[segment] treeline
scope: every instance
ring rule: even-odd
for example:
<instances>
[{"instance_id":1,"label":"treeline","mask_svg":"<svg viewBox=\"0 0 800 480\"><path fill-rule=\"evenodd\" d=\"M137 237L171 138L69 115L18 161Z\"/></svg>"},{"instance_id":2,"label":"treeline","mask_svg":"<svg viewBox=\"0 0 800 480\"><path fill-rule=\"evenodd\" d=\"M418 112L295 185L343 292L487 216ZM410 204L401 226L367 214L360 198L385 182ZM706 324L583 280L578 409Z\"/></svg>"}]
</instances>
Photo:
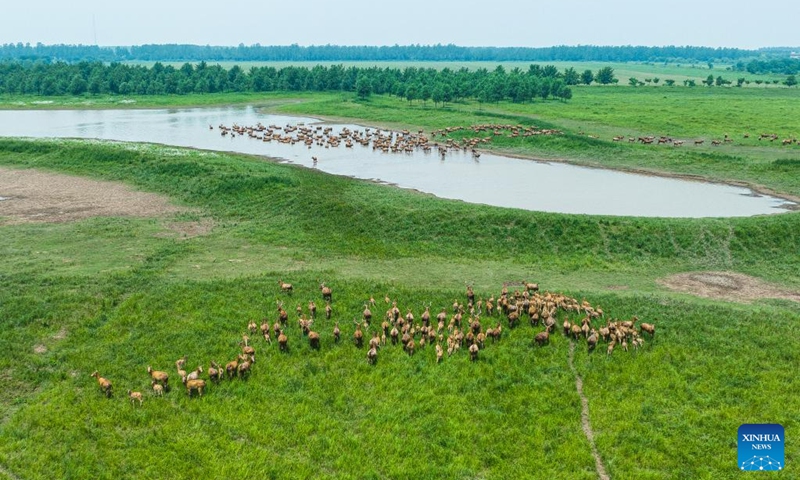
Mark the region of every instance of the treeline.
<instances>
[{"instance_id":1,"label":"treeline","mask_svg":"<svg viewBox=\"0 0 800 480\"><path fill-rule=\"evenodd\" d=\"M337 45L305 46L294 45L282 46L243 45L235 46L210 46L167 44L132 46L106 47L79 45L34 45L18 43L0 45L0 60L41 60L75 62L82 61L122 62L131 61L211 62L232 61L334 61L492 61L496 62L515 61L536 62L561 61L656 62L672 61L691 62L730 62L760 55L759 51L730 48L717 48L689 46L557 46L539 48L517 47L467 47L452 45L341 46Z\"/></svg>"},{"instance_id":2,"label":"treeline","mask_svg":"<svg viewBox=\"0 0 800 480\"><path fill-rule=\"evenodd\" d=\"M195 65L187 63L178 68L156 62L152 67L101 62L57 63L25 62L0 62L0 94L22 94L47 96L95 94L148 95L204 93L290 91L333 91L354 92L363 98L372 94L389 94L413 100L432 100L438 104L470 98L483 102L495 102L507 99L516 102L553 98L568 100L573 96L569 85L597 83L608 84L617 82L612 68L604 67L595 73L590 70L579 73L572 68L560 71L554 66L531 65L526 69L515 68L508 71L501 65L491 71L485 68L472 71L463 67L458 70L408 67L403 69L372 67L368 68L346 67L341 65L305 67L290 66L278 69L273 67L252 67L246 71L237 65L229 69L201 62Z\"/></svg>"},{"instance_id":3,"label":"treeline","mask_svg":"<svg viewBox=\"0 0 800 480\"><path fill-rule=\"evenodd\" d=\"M746 63L741 61L734 64L734 69L738 71L746 71L753 74L776 74L795 75L800 73L800 59L796 58L777 58L765 60L752 60Z\"/></svg>"}]
</instances>

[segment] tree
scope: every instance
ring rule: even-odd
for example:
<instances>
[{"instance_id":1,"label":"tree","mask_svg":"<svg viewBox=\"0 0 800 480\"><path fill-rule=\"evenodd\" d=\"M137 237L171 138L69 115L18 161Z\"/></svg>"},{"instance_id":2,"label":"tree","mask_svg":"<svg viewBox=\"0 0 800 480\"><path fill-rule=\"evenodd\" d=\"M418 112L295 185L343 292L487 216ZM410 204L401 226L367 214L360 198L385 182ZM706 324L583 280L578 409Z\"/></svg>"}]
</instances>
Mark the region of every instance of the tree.
<instances>
[{"instance_id":1,"label":"tree","mask_svg":"<svg viewBox=\"0 0 800 480\"><path fill-rule=\"evenodd\" d=\"M546 80L541 83L540 88L540 92L539 92L542 99L546 100L552 92L552 88L553 84L550 80Z\"/></svg>"},{"instance_id":2,"label":"tree","mask_svg":"<svg viewBox=\"0 0 800 480\"><path fill-rule=\"evenodd\" d=\"M420 97L423 101L423 103L424 103L431 99L431 90L430 86L426 83L423 83L423 84L420 90Z\"/></svg>"},{"instance_id":3,"label":"tree","mask_svg":"<svg viewBox=\"0 0 800 480\"><path fill-rule=\"evenodd\" d=\"M449 84L443 84L443 103L447 103L453 101L454 97L454 91L453 87Z\"/></svg>"},{"instance_id":4,"label":"tree","mask_svg":"<svg viewBox=\"0 0 800 480\"><path fill-rule=\"evenodd\" d=\"M566 85L577 85L580 81L580 76L574 68L570 67L564 70L563 79Z\"/></svg>"},{"instance_id":5,"label":"tree","mask_svg":"<svg viewBox=\"0 0 800 480\"><path fill-rule=\"evenodd\" d=\"M607 85L613 83L615 78L614 75L614 71L612 67L604 67L599 69L594 79L599 83L603 85Z\"/></svg>"},{"instance_id":6,"label":"tree","mask_svg":"<svg viewBox=\"0 0 800 480\"><path fill-rule=\"evenodd\" d=\"M690 87L695 87L696 85L696 84L695 80L691 79L687 79L683 82L685 86Z\"/></svg>"},{"instance_id":7,"label":"tree","mask_svg":"<svg viewBox=\"0 0 800 480\"><path fill-rule=\"evenodd\" d=\"M46 96L57 95L57 90L56 85L51 77L47 77L42 80L39 90L41 95Z\"/></svg>"},{"instance_id":8,"label":"tree","mask_svg":"<svg viewBox=\"0 0 800 480\"><path fill-rule=\"evenodd\" d=\"M73 77L67 89L68 93L72 95L80 95L86 92L88 88L88 85L81 75L77 74L73 76Z\"/></svg>"},{"instance_id":9,"label":"tree","mask_svg":"<svg viewBox=\"0 0 800 480\"><path fill-rule=\"evenodd\" d=\"M405 97L410 103L414 100L419 98L419 86L414 83L407 85L405 92Z\"/></svg>"},{"instance_id":10,"label":"tree","mask_svg":"<svg viewBox=\"0 0 800 480\"><path fill-rule=\"evenodd\" d=\"M657 85L660 82L660 78L658 77L654 77L653 79L653 83Z\"/></svg>"},{"instance_id":11,"label":"tree","mask_svg":"<svg viewBox=\"0 0 800 480\"><path fill-rule=\"evenodd\" d=\"M791 87L797 85L797 80L795 76L796 75L789 75L785 80L783 83L787 86Z\"/></svg>"},{"instance_id":12,"label":"tree","mask_svg":"<svg viewBox=\"0 0 800 480\"><path fill-rule=\"evenodd\" d=\"M372 83L370 79L364 76L360 76L357 80L355 85L357 96L362 99L365 99L369 97L373 90Z\"/></svg>"},{"instance_id":13,"label":"tree","mask_svg":"<svg viewBox=\"0 0 800 480\"><path fill-rule=\"evenodd\" d=\"M636 87L639 83L639 81L634 77L630 77L628 82L630 86Z\"/></svg>"},{"instance_id":14,"label":"tree","mask_svg":"<svg viewBox=\"0 0 800 480\"><path fill-rule=\"evenodd\" d=\"M703 83L710 87L711 86L715 85L714 84L715 79L714 78L710 73Z\"/></svg>"},{"instance_id":15,"label":"tree","mask_svg":"<svg viewBox=\"0 0 800 480\"><path fill-rule=\"evenodd\" d=\"M517 103L523 102L527 97L526 85L521 75L511 74L507 81L507 95L511 98L512 102Z\"/></svg>"},{"instance_id":16,"label":"tree","mask_svg":"<svg viewBox=\"0 0 800 480\"><path fill-rule=\"evenodd\" d=\"M454 45L396 45L391 47L381 46L346 46L334 45L302 47L298 45L280 46L245 45L217 47L197 45L145 45L126 48L76 45L34 45L19 43L0 45L0 58L15 60L33 60L59 58L71 64L86 59L107 63L137 60L151 61L163 60L197 61L204 60L212 62L229 61L235 62L252 61L312 61L316 63L343 59L368 61L372 62L382 60L398 61L407 60L430 61L523 61L527 62L544 61L567 61L571 60L629 62L665 62L679 60L693 64L709 62L730 62L745 59L771 53L732 48L684 47L669 46L659 47L626 46L620 47L602 47L587 45L534 48L502 47L458 47Z\"/></svg>"},{"instance_id":17,"label":"tree","mask_svg":"<svg viewBox=\"0 0 800 480\"><path fill-rule=\"evenodd\" d=\"M586 85L590 85L594 80L594 75L592 71L588 69L581 74L581 83L585 84Z\"/></svg>"},{"instance_id":18,"label":"tree","mask_svg":"<svg viewBox=\"0 0 800 480\"><path fill-rule=\"evenodd\" d=\"M742 86L745 82L746 81L745 78L738 78L737 81L737 87L742 87Z\"/></svg>"},{"instance_id":19,"label":"tree","mask_svg":"<svg viewBox=\"0 0 800 480\"><path fill-rule=\"evenodd\" d=\"M542 70L542 75L543 77L552 78L557 78L560 76L557 68L553 65L546 65Z\"/></svg>"},{"instance_id":20,"label":"tree","mask_svg":"<svg viewBox=\"0 0 800 480\"><path fill-rule=\"evenodd\" d=\"M673 79L666 79L665 81L665 85L670 87L675 85L675 80Z\"/></svg>"},{"instance_id":21,"label":"tree","mask_svg":"<svg viewBox=\"0 0 800 480\"><path fill-rule=\"evenodd\" d=\"M100 75L95 72L91 77L88 84L88 91L93 95L98 95L101 91L102 79Z\"/></svg>"},{"instance_id":22,"label":"tree","mask_svg":"<svg viewBox=\"0 0 800 480\"><path fill-rule=\"evenodd\" d=\"M440 103L444 106L445 100L444 83L437 83L433 88L431 93L431 97L435 105Z\"/></svg>"},{"instance_id":23,"label":"tree","mask_svg":"<svg viewBox=\"0 0 800 480\"><path fill-rule=\"evenodd\" d=\"M480 104L487 103L491 102L492 100L491 86L489 80L483 80L477 88L477 99Z\"/></svg>"},{"instance_id":24,"label":"tree","mask_svg":"<svg viewBox=\"0 0 800 480\"><path fill-rule=\"evenodd\" d=\"M571 89L561 78L553 82L552 91L553 96L560 99L564 102L572 98L572 93Z\"/></svg>"},{"instance_id":25,"label":"tree","mask_svg":"<svg viewBox=\"0 0 800 480\"><path fill-rule=\"evenodd\" d=\"M495 103L500 102L504 98L505 94L505 79L494 75L489 79L489 87L490 101Z\"/></svg>"}]
</instances>

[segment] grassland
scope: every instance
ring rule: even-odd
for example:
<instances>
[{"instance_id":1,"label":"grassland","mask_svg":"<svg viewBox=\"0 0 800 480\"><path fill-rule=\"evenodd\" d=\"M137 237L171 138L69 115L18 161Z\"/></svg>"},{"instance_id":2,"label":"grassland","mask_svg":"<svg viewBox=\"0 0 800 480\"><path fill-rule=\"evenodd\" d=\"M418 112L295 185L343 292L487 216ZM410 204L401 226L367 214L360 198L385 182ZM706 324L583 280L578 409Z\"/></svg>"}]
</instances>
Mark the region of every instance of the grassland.
<instances>
[{"instance_id":1,"label":"grassland","mask_svg":"<svg viewBox=\"0 0 800 480\"><path fill-rule=\"evenodd\" d=\"M193 211L168 219L96 218L73 223L0 225L0 368L5 386L0 392L0 474L15 478L225 478L244 476L272 478L597 478L589 445L580 427L580 402L567 361L569 340L557 334L544 349L531 346L534 330L527 324L508 332L473 364L463 351L437 366L430 348L410 358L395 346L382 350L376 367L349 341L334 345L331 321L317 320L323 348L313 352L294 326L288 355L257 341L258 360L250 380L212 385L203 399L189 399L178 387L159 400L146 395L144 408L132 408L124 394L128 388L148 390L147 365L172 372L173 361L186 353L190 364L232 360L248 319L275 318L275 300L284 300L289 308L319 297L318 282L323 279L334 288L334 320L340 320L346 339L368 296L395 298L403 310L432 303L434 311L464 297L464 281L472 281L479 296L497 295L503 281L538 280L543 288L587 299L617 318L638 317L658 324L657 338L640 351L588 354L583 342L576 347L575 366L583 379L598 450L612 478L736 478L736 430L741 423L782 423L789 438L797 438L800 397L794 373L800 305L789 301L764 299L750 305L698 298L665 290L656 280L684 271L737 271L762 278L788 289L800 289L800 214L737 219L668 220L547 214L464 204L243 156L192 152L179 156L123 144L0 139L0 164L119 181L166 196ZM612 135L665 134L707 138L773 129L791 136L799 121L783 112L798 99L780 90L719 92L719 100L693 89L635 91L589 88L569 104L544 102L527 105L457 105L442 109L385 98L362 101L331 95L307 96L302 103L287 103L284 95L257 100L282 111L426 128L505 121L562 127L565 137L528 144L502 139L498 149L624 168L649 169L759 184L790 195L800 195L796 174L797 151L742 140L726 146L684 149L611 143ZM207 220L216 225L210 234L183 240L171 234L166 223ZM115 397L106 400L89 374L96 369L115 383ZM800 457L796 442L786 442L788 465ZM291 297L276 288L279 277L296 285ZM674 100L664 109L662 93ZM778 476L792 478L791 467Z\"/></svg>"},{"instance_id":2,"label":"grassland","mask_svg":"<svg viewBox=\"0 0 800 480\"><path fill-rule=\"evenodd\" d=\"M103 109L158 108L196 107L227 105L238 105L257 104L269 107L274 101L284 102L301 100L305 98L311 98L311 95L299 93L293 95L281 94L226 93L222 94L160 95L145 95L132 97L108 95L67 96L57 97L47 97L22 95L10 96L0 96L0 108L8 110L19 109Z\"/></svg>"},{"instance_id":3,"label":"grassland","mask_svg":"<svg viewBox=\"0 0 800 480\"><path fill-rule=\"evenodd\" d=\"M215 62L227 70L237 65L245 70L254 67L265 67L282 68L290 66L312 67L316 65L330 66L341 65L348 67L368 68L372 67L385 68L404 68L408 67L458 70L462 68L473 70L483 68L491 71L500 64L508 70L518 68L524 71L532 64L545 65L554 65L561 71L571 67L580 73L588 69L596 72L602 68L610 66L614 69L616 77L625 85L630 77L634 77L643 82L647 79L659 78L660 82L647 84L655 87L663 84L664 80L670 79L675 80L676 84L682 84L684 80L694 80L698 84L711 74L715 77L720 76L735 84L738 78L745 78L752 83L744 87L767 89L766 85L758 85L752 82L759 80L766 82L785 79L785 75L758 75L730 70L731 64L716 64L710 69L706 63L685 64L677 63L631 62L531 62L450 61L452 62L438 61L425 62L375 61L281 62L254 61L250 62L231 62ZM151 67L155 62L134 61L127 64ZM164 65L171 65L177 69L186 62L160 62Z\"/></svg>"}]
</instances>

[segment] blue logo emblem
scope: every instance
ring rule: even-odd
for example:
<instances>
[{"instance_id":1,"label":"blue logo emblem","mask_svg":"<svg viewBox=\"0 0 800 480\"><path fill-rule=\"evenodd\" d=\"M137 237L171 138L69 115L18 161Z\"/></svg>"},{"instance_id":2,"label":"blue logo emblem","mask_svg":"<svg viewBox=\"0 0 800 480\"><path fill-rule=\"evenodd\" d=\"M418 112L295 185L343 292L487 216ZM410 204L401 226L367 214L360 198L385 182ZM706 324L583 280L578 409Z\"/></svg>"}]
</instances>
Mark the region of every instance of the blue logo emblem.
<instances>
[{"instance_id":1,"label":"blue logo emblem","mask_svg":"<svg viewBox=\"0 0 800 480\"><path fill-rule=\"evenodd\" d=\"M742 424L738 430L738 468L742 471L779 471L784 469L784 428L778 424Z\"/></svg>"}]
</instances>

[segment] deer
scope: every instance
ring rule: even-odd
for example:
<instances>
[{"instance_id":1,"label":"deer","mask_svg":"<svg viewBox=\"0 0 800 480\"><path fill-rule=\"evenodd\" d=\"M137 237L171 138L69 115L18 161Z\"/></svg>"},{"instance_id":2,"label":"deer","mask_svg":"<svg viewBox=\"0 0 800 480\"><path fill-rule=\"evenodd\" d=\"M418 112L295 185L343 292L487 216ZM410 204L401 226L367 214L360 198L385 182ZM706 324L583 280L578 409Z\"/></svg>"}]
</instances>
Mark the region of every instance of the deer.
<instances>
[{"instance_id":1,"label":"deer","mask_svg":"<svg viewBox=\"0 0 800 480\"><path fill-rule=\"evenodd\" d=\"M288 314L283 307L283 305L284 305L282 301L278 301L276 302L277 304L280 324L284 326L287 324L288 320Z\"/></svg>"},{"instance_id":2,"label":"deer","mask_svg":"<svg viewBox=\"0 0 800 480\"><path fill-rule=\"evenodd\" d=\"M364 304L364 310L362 314L363 316L363 322L368 326L369 326L372 318L372 314L367 304Z\"/></svg>"},{"instance_id":3,"label":"deer","mask_svg":"<svg viewBox=\"0 0 800 480\"><path fill-rule=\"evenodd\" d=\"M332 302L332 291L330 287L326 286L324 282L320 282L320 288L323 300L327 302Z\"/></svg>"},{"instance_id":4,"label":"deer","mask_svg":"<svg viewBox=\"0 0 800 480\"><path fill-rule=\"evenodd\" d=\"M335 324L333 332L334 338L335 343L339 343L340 339L341 332L339 328L339 324L338 320Z\"/></svg>"},{"instance_id":5,"label":"deer","mask_svg":"<svg viewBox=\"0 0 800 480\"><path fill-rule=\"evenodd\" d=\"M309 331L308 335L309 343L311 348L317 350L320 348L320 334L314 331Z\"/></svg>"},{"instance_id":6,"label":"deer","mask_svg":"<svg viewBox=\"0 0 800 480\"><path fill-rule=\"evenodd\" d=\"M279 279L278 283L282 292L288 293L292 293L293 289L293 285L290 283L286 283Z\"/></svg>"},{"instance_id":7,"label":"deer","mask_svg":"<svg viewBox=\"0 0 800 480\"><path fill-rule=\"evenodd\" d=\"M353 322L356 326L356 329L353 335L353 337L355 344L358 348L361 348L363 344L363 333L361 329L361 323L357 322L354 319Z\"/></svg>"}]
</instances>

